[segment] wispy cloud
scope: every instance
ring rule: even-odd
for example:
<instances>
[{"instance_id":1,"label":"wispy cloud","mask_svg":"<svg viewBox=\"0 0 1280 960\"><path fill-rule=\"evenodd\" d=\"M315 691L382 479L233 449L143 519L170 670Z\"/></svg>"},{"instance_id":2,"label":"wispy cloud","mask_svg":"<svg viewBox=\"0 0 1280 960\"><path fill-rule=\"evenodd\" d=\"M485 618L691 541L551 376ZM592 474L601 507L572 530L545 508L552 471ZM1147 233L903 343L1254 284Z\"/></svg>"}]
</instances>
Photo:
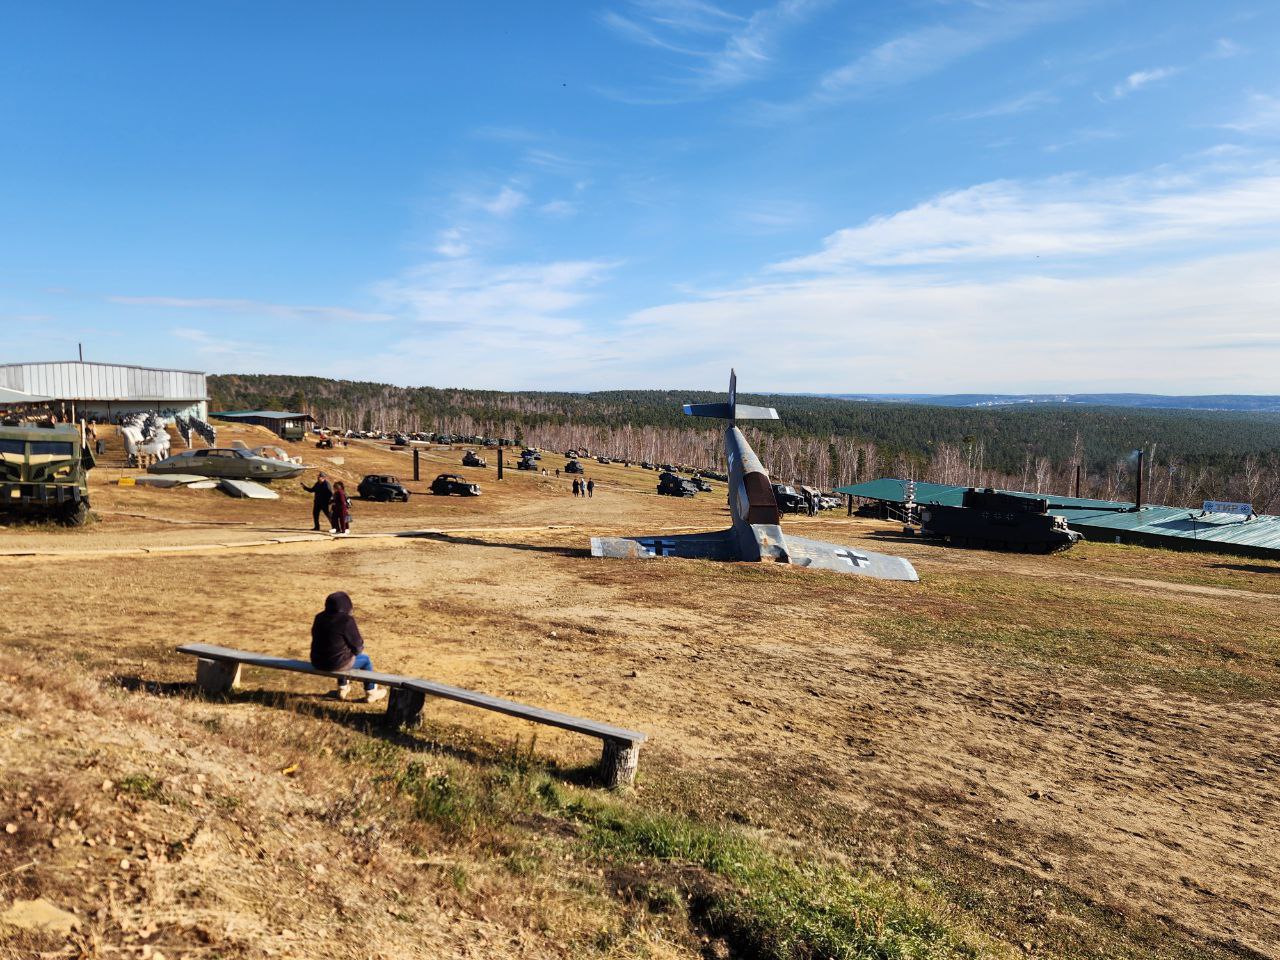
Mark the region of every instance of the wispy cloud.
<instances>
[{"instance_id":1,"label":"wispy cloud","mask_svg":"<svg viewBox=\"0 0 1280 960\"><path fill-rule=\"evenodd\" d=\"M351 322L368 323L386 322L394 318L390 314L356 310L344 307L282 304L246 299L224 298L187 298L160 296L127 296L115 295L104 298L109 302L119 304L185 310L200 310L214 312L267 316L295 320L319 320L341 323Z\"/></svg>"},{"instance_id":2,"label":"wispy cloud","mask_svg":"<svg viewBox=\"0 0 1280 960\"><path fill-rule=\"evenodd\" d=\"M194 328L176 328L169 331L172 337L195 345L197 352L203 356L221 362L233 360L238 364L246 362L258 362L267 356L261 345L242 340L214 336L202 330Z\"/></svg>"},{"instance_id":3,"label":"wispy cloud","mask_svg":"<svg viewBox=\"0 0 1280 960\"><path fill-rule=\"evenodd\" d=\"M1280 97L1255 92L1249 96L1244 108L1235 119L1221 126L1239 133L1259 136L1280 136Z\"/></svg>"},{"instance_id":4,"label":"wispy cloud","mask_svg":"<svg viewBox=\"0 0 1280 960\"><path fill-rule=\"evenodd\" d=\"M808 19L815 11L829 4L830 0L778 0L744 17L703 0L632 0L625 13L610 9L600 16L601 23L622 38L675 56L682 61L682 71L636 90L604 90L607 95L634 102L659 103L701 97L734 88L759 78L772 65L780 39L788 29Z\"/></svg>"},{"instance_id":5,"label":"wispy cloud","mask_svg":"<svg viewBox=\"0 0 1280 960\"><path fill-rule=\"evenodd\" d=\"M520 209L528 203L528 197L525 193L510 186L503 186L496 195L491 198L481 201L479 205L490 214L497 217L508 217Z\"/></svg>"},{"instance_id":6,"label":"wispy cloud","mask_svg":"<svg viewBox=\"0 0 1280 960\"><path fill-rule=\"evenodd\" d=\"M1110 99L1116 100L1121 99L1153 84L1175 75L1180 72L1180 68L1170 67L1159 67L1147 70L1141 70L1130 73L1127 77L1112 88Z\"/></svg>"},{"instance_id":7,"label":"wispy cloud","mask_svg":"<svg viewBox=\"0 0 1280 960\"><path fill-rule=\"evenodd\" d=\"M797 100L760 105L758 115L765 119L780 119L812 108L835 104L872 95L888 88L914 82L944 70L963 59L995 45L1012 40L1048 23L1071 15L1084 4L1080 2L1066 2L993 0L968 7L950 22L931 24L885 40L849 61L822 74L809 92Z\"/></svg>"},{"instance_id":8,"label":"wispy cloud","mask_svg":"<svg viewBox=\"0 0 1280 960\"><path fill-rule=\"evenodd\" d=\"M775 269L782 272L842 273L866 268L988 263L1008 267L1040 261L1062 265L1122 256L1136 258L1155 250L1266 238L1280 243L1280 175L1272 169L1225 182L1206 182L1195 176L1172 178L1165 174L1102 180L1054 179L1038 182L997 181L943 194L912 208L839 231L826 238L822 251L778 264Z\"/></svg>"},{"instance_id":9,"label":"wispy cloud","mask_svg":"<svg viewBox=\"0 0 1280 960\"><path fill-rule=\"evenodd\" d=\"M470 245L465 238L465 231L459 227L450 227L439 232L434 251L440 255L449 258L456 258L466 256L470 251Z\"/></svg>"},{"instance_id":10,"label":"wispy cloud","mask_svg":"<svg viewBox=\"0 0 1280 960\"><path fill-rule=\"evenodd\" d=\"M1222 37L1216 40L1209 54L1210 59L1229 59L1238 56L1244 52L1244 48L1234 41L1228 38Z\"/></svg>"},{"instance_id":11,"label":"wispy cloud","mask_svg":"<svg viewBox=\"0 0 1280 960\"><path fill-rule=\"evenodd\" d=\"M1008 116L1025 113L1059 102L1059 97L1047 90L1035 90L1024 94L997 102L979 110L959 115L956 119L965 120L973 120Z\"/></svg>"}]
</instances>

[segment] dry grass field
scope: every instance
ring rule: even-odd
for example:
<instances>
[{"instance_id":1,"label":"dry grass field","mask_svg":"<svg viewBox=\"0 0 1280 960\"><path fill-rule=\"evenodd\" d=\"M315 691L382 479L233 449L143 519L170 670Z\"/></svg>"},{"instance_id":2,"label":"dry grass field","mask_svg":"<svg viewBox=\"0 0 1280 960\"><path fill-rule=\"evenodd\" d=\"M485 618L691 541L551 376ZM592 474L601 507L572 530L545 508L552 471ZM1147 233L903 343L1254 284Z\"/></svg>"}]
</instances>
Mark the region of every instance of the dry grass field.
<instances>
[{"instance_id":1,"label":"dry grass field","mask_svg":"<svg viewBox=\"0 0 1280 960\"><path fill-rule=\"evenodd\" d=\"M722 486L689 502L656 496L653 471L591 464L595 498L574 500L557 454L543 458L551 476L459 468L462 450L429 452L409 504L357 504L351 538L310 534L309 498L295 482L277 483L279 502L235 501L218 492L116 486L121 470L94 471L95 524L78 531L40 525L0 529L0 637L7 653L0 699L0 956L285 957L1280 957L1280 640L1280 563L1089 544L1049 557L957 550L903 539L885 524L833 515L787 523L807 535L907 555L921 572L920 584L887 583L780 567L687 561L604 561L588 557L588 537L725 526ZM413 734L384 732L375 708L325 699L325 683L299 675L245 671L245 688L221 702L192 691L193 662L172 649L191 640L305 657L311 617L332 589L348 591L377 668L436 679L649 732L635 791L612 795L590 783L597 741L454 705L429 704L427 726ZM367 471L411 476L411 458L382 446L359 443L306 457L352 485ZM75 915L70 934L3 923L12 902L44 898ZM446 469L480 479L480 499L425 496L427 482Z\"/></svg>"}]
</instances>

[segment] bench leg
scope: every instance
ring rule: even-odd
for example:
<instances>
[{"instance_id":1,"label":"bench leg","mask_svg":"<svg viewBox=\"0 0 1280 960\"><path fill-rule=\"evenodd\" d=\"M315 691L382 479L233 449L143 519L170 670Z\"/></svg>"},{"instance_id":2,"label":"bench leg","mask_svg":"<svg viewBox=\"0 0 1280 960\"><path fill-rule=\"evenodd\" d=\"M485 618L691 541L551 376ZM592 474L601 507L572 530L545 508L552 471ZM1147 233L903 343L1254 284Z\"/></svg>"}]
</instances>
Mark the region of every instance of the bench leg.
<instances>
[{"instance_id":1,"label":"bench leg","mask_svg":"<svg viewBox=\"0 0 1280 960\"><path fill-rule=\"evenodd\" d=\"M424 691L402 688L391 688L386 713L386 722L393 727L418 728L422 722L422 713L425 702L425 695Z\"/></svg>"},{"instance_id":2,"label":"bench leg","mask_svg":"<svg viewBox=\"0 0 1280 960\"><path fill-rule=\"evenodd\" d=\"M634 781L639 759L640 744L622 740L604 739L603 750L600 766L601 779L606 787L613 789L631 786Z\"/></svg>"},{"instance_id":3,"label":"bench leg","mask_svg":"<svg viewBox=\"0 0 1280 960\"><path fill-rule=\"evenodd\" d=\"M197 661L196 686L207 693L220 694L227 693L239 687L240 683L241 664L232 662L199 658Z\"/></svg>"}]
</instances>

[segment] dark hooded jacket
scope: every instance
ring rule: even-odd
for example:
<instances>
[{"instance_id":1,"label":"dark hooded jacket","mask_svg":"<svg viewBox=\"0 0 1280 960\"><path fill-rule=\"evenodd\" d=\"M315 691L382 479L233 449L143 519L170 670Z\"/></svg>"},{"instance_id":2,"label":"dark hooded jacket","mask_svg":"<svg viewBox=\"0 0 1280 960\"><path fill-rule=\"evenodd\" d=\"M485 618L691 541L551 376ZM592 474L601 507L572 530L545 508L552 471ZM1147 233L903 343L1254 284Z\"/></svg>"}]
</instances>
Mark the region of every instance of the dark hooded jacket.
<instances>
[{"instance_id":1,"label":"dark hooded jacket","mask_svg":"<svg viewBox=\"0 0 1280 960\"><path fill-rule=\"evenodd\" d=\"M316 615L312 628L312 640L310 658L312 665L321 670L342 670L350 667L356 655L363 652L364 644L356 622L351 613L353 605L346 592L334 592L326 598L324 610Z\"/></svg>"}]
</instances>

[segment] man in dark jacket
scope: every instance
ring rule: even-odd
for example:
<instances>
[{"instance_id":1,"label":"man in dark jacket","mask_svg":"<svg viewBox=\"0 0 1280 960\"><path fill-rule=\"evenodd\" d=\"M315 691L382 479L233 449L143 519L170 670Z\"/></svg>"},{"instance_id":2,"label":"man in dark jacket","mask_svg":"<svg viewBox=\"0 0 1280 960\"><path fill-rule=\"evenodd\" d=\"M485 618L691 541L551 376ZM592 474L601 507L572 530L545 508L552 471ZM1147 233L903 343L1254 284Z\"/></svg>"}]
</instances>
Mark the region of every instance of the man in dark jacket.
<instances>
[{"instance_id":1,"label":"man in dark jacket","mask_svg":"<svg viewBox=\"0 0 1280 960\"><path fill-rule=\"evenodd\" d=\"M313 528L316 532L321 530L319 517L323 514L329 523L330 532L333 532L329 509L333 494L333 489L325 473L320 472L314 485L309 487L304 482L302 485L304 490L313 493Z\"/></svg>"},{"instance_id":2,"label":"man in dark jacket","mask_svg":"<svg viewBox=\"0 0 1280 960\"><path fill-rule=\"evenodd\" d=\"M326 598L324 610L317 614L313 622L310 661L317 669L330 672L354 669L373 670L371 658L364 652L364 641L352 614L353 604L346 592L334 592ZM366 702L376 702L387 697L387 690L370 681L365 681ZM339 676L335 697L346 700L349 690L349 680Z\"/></svg>"},{"instance_id":3,"label":"man in dark jacket","mask_svg":"<svg viewBox=\"0 0 1280 960\"><path fill-rule=\"evenodd\" d=\"M586 492L588 497L593 497L594 485L594 479L588 479L586 483Z\"/></svg>"}]
</instances>

